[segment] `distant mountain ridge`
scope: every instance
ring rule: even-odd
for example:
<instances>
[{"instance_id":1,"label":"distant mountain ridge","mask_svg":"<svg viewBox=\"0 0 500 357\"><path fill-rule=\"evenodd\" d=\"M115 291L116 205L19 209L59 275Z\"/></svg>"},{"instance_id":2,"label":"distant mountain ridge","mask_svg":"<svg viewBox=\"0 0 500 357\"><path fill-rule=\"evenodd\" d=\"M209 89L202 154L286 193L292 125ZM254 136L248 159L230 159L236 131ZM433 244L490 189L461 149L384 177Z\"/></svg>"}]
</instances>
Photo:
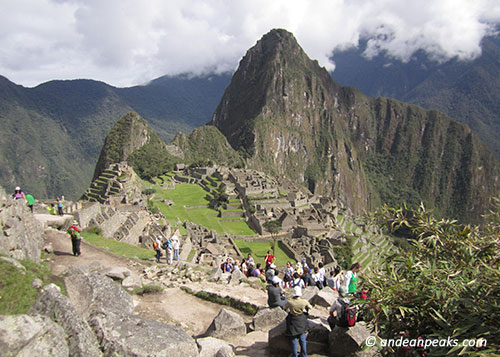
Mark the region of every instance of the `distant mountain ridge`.
<instances>
[{"instance_id":1,"label":"distant mountain ridge","mask_svg":"<svg viewBox=\"0 0 500 357\"><path fill-rule=\"evenodd\" d=\"M334 82L328 72L315 61L310 60L290 33L284 30L272 30L247 52L218 106L211 123L225 135L231 145L245 156L250 167L305 183L312 192L333 195L357 213L373 208L383 202L396 203L405 200L411 203L422 201L442 215L469 220L478 219L490 196L498 191L499 164L493 155L466 126L457 123L441 113L386 98L369 98L353 88L342 87Z\"/></svg>"},{"instance_id":2,"label":"distant mountain ridge","mask_svg":"<svg viewBox=\"0 0 500 357\"><path fill-rule=\"evenodd\" d=\"M368 60L362 55L366 47L366 41L357 48L334 53L332 57L337 69L332 73L334 79L344 86L354 86L366 94L375 97L379 96L392 97L407 102L417 104L429 109L437 109L457 120L470 126L494 152L497 158L500 158L500 34L484 37L481 43L482 55L471 61L460 61L454 58L441 64L431 60L422 51L418 52L406 64L382 54Z\"/></svg>"},{"instance_id":3,"label":"distant mountain ridge","mask_svg":"<svg viewBox=\"0 0 500 357\"><path fill-rule=\"evenodd\" d=\"M51 81L32 88L16 85L0 75L0 120L2 124L0 131L0 184L8 190L18 185L39 198L54 197L61 194L74 199L79 197L91 181L97 160L106 135L113 125L128 112L135 111L147 120L163 140L169 141L180 131L188 133L195 128L209 121L222 94L229 75L215 77L162 77L146 85L127 88L116 88L101 82L90 80Z\"/></svg>"}]
</instances>

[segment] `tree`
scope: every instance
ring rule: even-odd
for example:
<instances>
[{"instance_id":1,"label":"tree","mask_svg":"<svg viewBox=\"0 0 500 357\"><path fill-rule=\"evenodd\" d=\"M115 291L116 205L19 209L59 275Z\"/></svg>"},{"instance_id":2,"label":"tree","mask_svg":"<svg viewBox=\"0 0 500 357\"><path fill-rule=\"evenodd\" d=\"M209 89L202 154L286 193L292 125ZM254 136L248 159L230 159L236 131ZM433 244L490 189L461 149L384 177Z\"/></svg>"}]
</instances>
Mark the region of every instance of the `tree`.
<instances>
[{"instance_id":1,"label":"tree","mask_svg":"<svg viewBox=\"0 0 500 357\"><path fill-rule=\"evenodd\" d=\"M487 218L489 223L483 227L462 225L453 220L443 219L437 220L421 205L418 209L385 207L377 212L374 217L379 224L387 228L390 233L406 237L411 247L387 258L380 271L365 275L365 287L369 289L373 300L364 306L368 308L366 316L376 327L382 338L395 338L403 334L411 339L423 337L430 339L452 339L457 341L457 345L432 347L431 354L439 355L444 354L456 355L460 353L489 355L500 348L500 311L499 307L500 285L500 243L498 225L500 213L500 199L495 197L492 201L492 208ZM487 343L486 347L474 348L460 345L463 340L484 338Z\"/></svg>"},{"instance_id":2,"label":"tree","mask_svg":"<svg viewBox=\"0 0 500 357\"><path fill-rule=\"evenodd\" d=\"M275 255L275 247L277 238L277 234L281 231L282 225L280 221L278 220L272 220L264 223L263 226L266 230L270 233L273 240L272 251L273 251L273 255Z\"/></svg>"}]
</instances>

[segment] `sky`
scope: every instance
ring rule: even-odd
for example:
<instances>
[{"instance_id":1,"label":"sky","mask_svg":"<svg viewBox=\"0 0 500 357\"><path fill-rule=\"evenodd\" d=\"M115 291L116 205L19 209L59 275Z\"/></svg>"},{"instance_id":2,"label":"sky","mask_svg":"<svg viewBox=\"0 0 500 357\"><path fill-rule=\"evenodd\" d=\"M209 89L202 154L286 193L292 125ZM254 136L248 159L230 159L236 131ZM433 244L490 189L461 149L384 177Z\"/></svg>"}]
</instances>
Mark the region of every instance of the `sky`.
<instances>
[{"instance_id":1,"label":"sky","mask_svg":"<svg viewBox=\"0 0 500 357\"><path fill-rule=\"evenodd\" d=\"M293 33L307 54L329 70L334 70L335 65L330 59L333 52L357 46L361 39L368 39L367 58L382 52L395 59L406 61L419 49L426 51L430 58L440 61L455 57L465 60L476 58L481 53L480 42L483 37L493 33L495 25L500 23L500 0L494 0L259 0L0 0L0 74L16 83L29 87L54 79L94 79L119 87L139 85L161 76L183 74L202 75L236 70L241 58L264 34L274 28L283 28Z\"/></svg>"}]
</instances>

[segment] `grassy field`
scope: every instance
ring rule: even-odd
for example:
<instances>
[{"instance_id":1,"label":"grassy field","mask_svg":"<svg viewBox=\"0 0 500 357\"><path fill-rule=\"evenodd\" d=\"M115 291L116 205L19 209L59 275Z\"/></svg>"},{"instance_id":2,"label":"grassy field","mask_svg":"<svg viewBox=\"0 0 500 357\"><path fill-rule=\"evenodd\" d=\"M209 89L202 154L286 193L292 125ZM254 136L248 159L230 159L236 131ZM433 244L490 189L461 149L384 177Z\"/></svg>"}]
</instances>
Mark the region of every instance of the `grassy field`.
<instances>
[{"instance_id":1,"label":"grassy field","mask_svg":"<svg viewBox=\"0 0 500 357\"><path fill-rule=\"evenodd\" d=\"M174 204L170 206L162 202L155 201L155 204L160 210L169 224L176 225L178 221L183 222L186 220L202 225L219 233L226 233L236 235L252 235L256 233L243 221L232 221L222 220L218 215L217 211L208 207L209 202L205 197L207 193L201 186L194 184L183 184L176 184L175 189L167 190L158 190L154 198L164 199L172 201ZM187 208L185 207L206 206L198 208Z\"/></svg>"},{"instance_id":2,"label":"grassy field","mask_svg":"<svg viewBox=\"0 0 500 357\"><path fill-rule=\"evenodd\" d=\"M24 274L12 265L0 259L0 315L15 314L23 314L27 312L40 293L31 285L35 278L42 279L43 285L54 283L61 287L61 291L65 293L64 283L61 279L51 273L46 263L41 264L37 264L29 260L24 260L19 262L27 269Z\"/></svg>"},{"instance_id":3,"label":"grassy field","mask_svg":"<svg viewBox=\"0 0 500 357\"><path fill-rule=\"evenodd\" d=\"M242 254L246 257L250 253L251 253L256 263L262 263L264 266L264 258L268 250L272 250L272 242L254 242L236 239L235 242ZM280 248L278 242L275 249L276 263L277 266L286 266L286 262L290 261L293 263L297 263L294 259L290 257Z\"/></svg>"},{"instance_id":4,"label":"grassy field","mask_svg":"<svg viewBox=\"0 0 500 357\"><path fill-rule=\"evenodd\" d=\"M86 232L82 232L83 240L99 248L104 249L114 254L122 256L129 258L137 258L143 260L148 260L155 256L155 252L152 250L139 247L111 239L105 238L101 236L94 233Z\"/></svg>"}]
</instances>

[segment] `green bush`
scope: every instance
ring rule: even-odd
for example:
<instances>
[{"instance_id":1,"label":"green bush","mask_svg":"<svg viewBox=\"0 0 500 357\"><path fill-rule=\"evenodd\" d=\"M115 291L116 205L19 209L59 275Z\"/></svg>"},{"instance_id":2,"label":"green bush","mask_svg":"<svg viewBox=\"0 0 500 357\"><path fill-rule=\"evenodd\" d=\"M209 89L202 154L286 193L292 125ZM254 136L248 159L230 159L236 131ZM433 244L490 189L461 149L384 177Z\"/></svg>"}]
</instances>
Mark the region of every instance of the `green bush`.
<instances>
[{"instance_id":1,"label":"green bush","mask_svg":"<svg viewBox=\"0 0 500 357\"><path fill-rule=\"evenodd\" d=\"M460 345L453 347L433 347L429 353L433 355L452 355L465 354L490 355L500 349L500 245L499 235L500 210L499 197L492 201L492 208L486 218L487 223L484 227L463 225L451 220L434 218L421 204L418 208L401 207L391 208L386 206L374 215L374 219L391 233L406 237L411 245L409 249L401 250L400 254L389 257L378 271L366 275L364 285L374 300L368 306L366 317L375 325L381 337L388 338L395 338L403 334L409 338L445 339L449 338L459 340L485 338L488 346L477 349L465 347ZM387 351L393 353L399 351Z\"/></svg>"}]
</instances>

